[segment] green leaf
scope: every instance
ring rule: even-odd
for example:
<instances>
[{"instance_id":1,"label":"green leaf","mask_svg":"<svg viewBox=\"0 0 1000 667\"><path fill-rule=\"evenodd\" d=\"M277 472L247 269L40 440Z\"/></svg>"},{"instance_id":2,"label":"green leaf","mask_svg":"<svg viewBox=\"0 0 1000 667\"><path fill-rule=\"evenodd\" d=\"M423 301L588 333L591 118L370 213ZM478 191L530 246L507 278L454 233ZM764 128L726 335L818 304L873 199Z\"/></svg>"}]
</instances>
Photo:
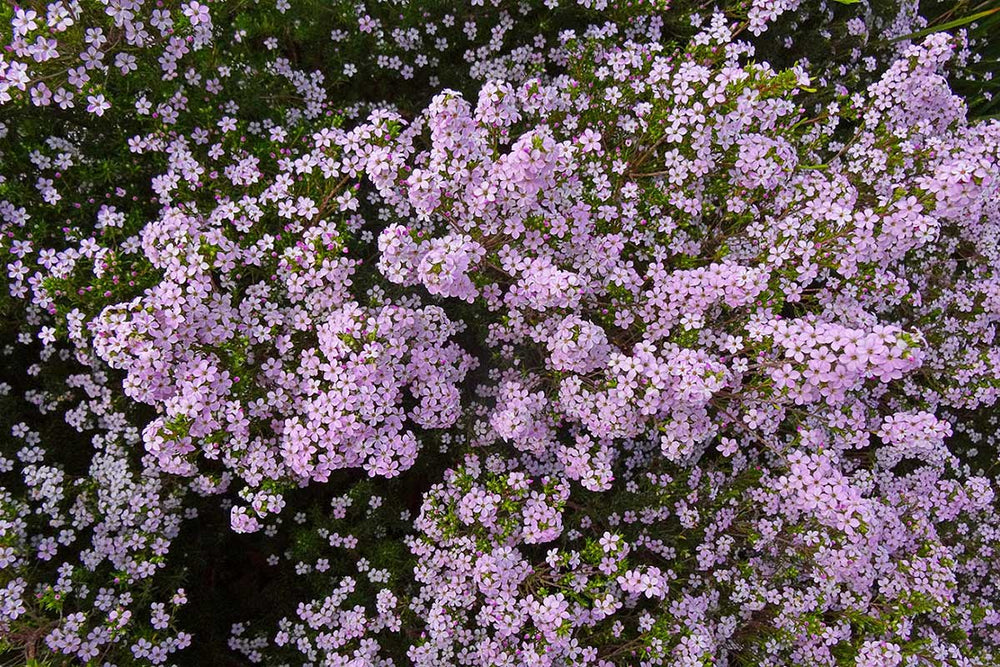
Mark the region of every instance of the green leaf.
<instances>
[{"instance_id":1,"label":"green leaf","mask_svg":"<svg viewBox=\"0 0 1000 667\"><path fill-rule=\"evenodd\" d=\"M890 43L911 39L915 39L939 32L948 30L966 25L996 13L1000 11L1000 7L996 7L991 9L986 10L936 26L932 26L916 32L901 36L889 40ZM839 2L843 0L836 0Z\"/></svg>"}]
</instances>

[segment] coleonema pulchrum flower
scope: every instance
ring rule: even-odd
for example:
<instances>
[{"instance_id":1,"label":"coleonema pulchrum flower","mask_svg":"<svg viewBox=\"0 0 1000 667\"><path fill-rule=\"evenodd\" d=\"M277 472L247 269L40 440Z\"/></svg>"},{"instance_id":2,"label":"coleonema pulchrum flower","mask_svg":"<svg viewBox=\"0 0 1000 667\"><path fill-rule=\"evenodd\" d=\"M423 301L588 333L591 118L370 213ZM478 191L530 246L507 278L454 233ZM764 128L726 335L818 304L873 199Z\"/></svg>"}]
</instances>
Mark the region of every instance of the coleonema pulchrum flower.
<instances>
[{"instance_id":1,"label":"coleonema pulchrum flower","mask_svg":"<svg viewBox=\"0 0 1000 667\"><path fill-rule=\"evenodd\" d=\"M993 75L1000 52L1000 7L938 0L470 0L28 0L0 5L0 493L0 662L14 666L249 665L348 667L841 667L989 667L1000 663L1000 440L1000 124Z\"/></svg>"}]
</instances>

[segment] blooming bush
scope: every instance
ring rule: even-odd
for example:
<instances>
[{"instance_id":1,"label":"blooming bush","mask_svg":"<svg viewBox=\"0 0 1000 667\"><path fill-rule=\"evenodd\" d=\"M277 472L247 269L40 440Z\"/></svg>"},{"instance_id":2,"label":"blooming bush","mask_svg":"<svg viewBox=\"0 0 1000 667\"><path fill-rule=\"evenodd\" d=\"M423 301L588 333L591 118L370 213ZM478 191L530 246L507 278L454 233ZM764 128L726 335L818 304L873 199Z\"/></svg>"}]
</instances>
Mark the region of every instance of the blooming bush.
<instances>
[{"instance_id":1,"label":"blooming bush","mask_svg":"<svg viewBox=\"0 0 1000 667\"><path fill-rule=\"evenodd\" d=\"M860 667L997 664L1000 659L996 405L1000 391L1000 122L988 117L997 12L928 1L536 1L409 2L55 0L4 6L0 79L0 255L4 261L0 395L0 658L20 664L512 665L856 665Z\"/></svg>"}]
</instances>

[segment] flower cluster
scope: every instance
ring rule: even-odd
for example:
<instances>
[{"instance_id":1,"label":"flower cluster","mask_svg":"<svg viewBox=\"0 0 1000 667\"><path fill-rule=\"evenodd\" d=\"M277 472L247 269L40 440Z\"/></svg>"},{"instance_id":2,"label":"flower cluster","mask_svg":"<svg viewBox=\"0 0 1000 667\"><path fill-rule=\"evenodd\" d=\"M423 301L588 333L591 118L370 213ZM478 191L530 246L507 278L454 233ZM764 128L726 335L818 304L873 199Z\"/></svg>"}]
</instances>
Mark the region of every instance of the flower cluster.
<instances>
[{"instance_id":1,"label":"flower cluster","mask_svg":"<svg viewBox=\"0 0 1000 667\"><path fill-rule=\"evenodd\" d=\"M996 41L990 10L961 20L932 0L887 2L534 0L449 2L50 0L0 7L0 208L0 659L72 664L246 664L623 666L996 664L1000 659L998 441L1000 382L1000 121L988 117L990 86L973 76Z\"/></svg>"}]
</instances>

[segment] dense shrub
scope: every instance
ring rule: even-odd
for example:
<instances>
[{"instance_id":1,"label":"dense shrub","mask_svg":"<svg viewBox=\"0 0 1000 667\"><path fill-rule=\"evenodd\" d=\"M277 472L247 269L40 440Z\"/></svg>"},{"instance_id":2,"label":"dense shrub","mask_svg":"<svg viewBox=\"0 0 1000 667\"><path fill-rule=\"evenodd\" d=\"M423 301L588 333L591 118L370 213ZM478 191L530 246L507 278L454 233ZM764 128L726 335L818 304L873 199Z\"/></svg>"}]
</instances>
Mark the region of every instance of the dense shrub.
<instances>
[{"instance_id":1,"label":"dense shrub","mask_svg":"<svg viewBox=\"0 0 1000 667\"><path fill-rule=\"evenodd\" d=\"M0 461L0 656L16 664L519 665L995 665L1000 657L996 432L1000 376L1000 122L990 119L995 8L941 3L791 0L735 2L407 2L61 0L0 7L6 31L0 65L0 253L4 259Z\"/></svg>"}]
</instances>

